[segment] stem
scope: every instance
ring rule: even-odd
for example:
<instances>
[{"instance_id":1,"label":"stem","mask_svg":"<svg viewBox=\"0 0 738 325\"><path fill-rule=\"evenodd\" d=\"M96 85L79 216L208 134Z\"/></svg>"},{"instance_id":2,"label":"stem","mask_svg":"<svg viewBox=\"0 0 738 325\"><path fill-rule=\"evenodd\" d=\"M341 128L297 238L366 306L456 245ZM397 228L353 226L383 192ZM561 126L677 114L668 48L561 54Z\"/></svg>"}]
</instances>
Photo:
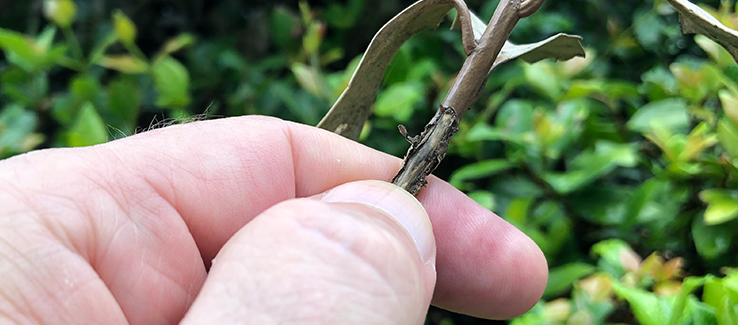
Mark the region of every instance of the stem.
<instances>
[{"instance_id":1,"label":"stem","mask_svg":"<svg viewBox=\"0 0 738 325\"><path fill-rule=\"evenodd\" d=\"M477 100L489 76L494 62L515 25L521 18L529 16L539 8L544 0L503 0L498 5L489 24L477 44L472 44L473 48L469 49L471 41L466 36L465 43L465 51L470 52L457 77L435 115L419 136L408 137L405 128L400 125L400 131L411 144L400 171L393 179L392 183L405 189L416 196L427 183L425 179L438 165L445 156L450 139L458 130L458 123L465 113Z\"/></svg>"},{"instance_id":2,"label":"stem","mask_svg":"<svg viewBox=\"0 0 738 325\"><path fill-rule=\"evenodd\" d=\"M392 183L405 189L413 195L417 195L420 191L427 183L425 179L440 163L446 153L450 139L458 130L458 125L459 121L454 108L440 106L435 115L419 136L408 137L404 127L400 125L400 131L406 138L411 143L411 147L405 157L403 165L397 175L393 178Z\"/></svg>"},{"instance_id":3,"label":"stem","mask_svg":"<svg viewBox=\"0 0 738 325\"><path fill-rule=\"evenodd\" d=\"M62 27L62 31L65 37L70 44L71 50L74 58L81 61L84 60L84 55L79 42L74 32L71 27Z\"/></svg>"}]
</instances>

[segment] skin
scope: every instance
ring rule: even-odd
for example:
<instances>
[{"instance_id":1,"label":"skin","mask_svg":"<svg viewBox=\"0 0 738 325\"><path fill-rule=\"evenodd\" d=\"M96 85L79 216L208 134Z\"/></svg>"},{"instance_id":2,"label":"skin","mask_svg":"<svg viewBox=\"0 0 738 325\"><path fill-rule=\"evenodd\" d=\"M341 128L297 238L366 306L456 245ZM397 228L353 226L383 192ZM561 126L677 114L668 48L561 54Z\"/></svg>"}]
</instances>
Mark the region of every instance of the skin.
<instances>
[{"instance_id":1,"label":"skin","mask_svg":"<svg viewBox=\"0 0 738 325\"><path fill-rule=\"evenodd\" d=\"M74 324L146 324L305 323L420 324L429 304L485 318L510 318L525 312L539 299L547 279L547 266L541 251L528 237L448 184L432 176L417 200L387 183L361 180L390 180L401 164L401 160L318 128L263 117L242 117L200 122L154 130L98 146L84 148L42 150L0 161L0 314L0 323Z\"/></svg>"}]
</instances>

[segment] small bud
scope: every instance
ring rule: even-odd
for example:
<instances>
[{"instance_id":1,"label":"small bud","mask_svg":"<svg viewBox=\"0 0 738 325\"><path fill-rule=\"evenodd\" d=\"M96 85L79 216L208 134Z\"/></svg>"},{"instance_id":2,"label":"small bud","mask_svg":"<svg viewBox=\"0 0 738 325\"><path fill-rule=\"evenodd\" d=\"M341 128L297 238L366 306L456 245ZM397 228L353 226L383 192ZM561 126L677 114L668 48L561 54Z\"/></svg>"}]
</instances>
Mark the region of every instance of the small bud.
<instances>
[{"instance_id":1,"label":"small bud","mask_svg":"<svg viewBox=\"0 0 738 325\"><path fill-rule=\"evenodd\" d=\"M70 26L75 19L77 8L75 3L71 0L45 0L43 9L45 17L61 28L66 28Z\"/></svg>"},{"instance_id":2,"label":"small bud","mask_svg":"<svg viewBox=\"0 0 738 325\"><path fill-rule=\"evenodd\" d=\"M137 35L137 30L135 25L121 10L116 10L113 15L115 33L119 40L124 44L128 45L134 43Z\"/></svg>"}]
</instances>

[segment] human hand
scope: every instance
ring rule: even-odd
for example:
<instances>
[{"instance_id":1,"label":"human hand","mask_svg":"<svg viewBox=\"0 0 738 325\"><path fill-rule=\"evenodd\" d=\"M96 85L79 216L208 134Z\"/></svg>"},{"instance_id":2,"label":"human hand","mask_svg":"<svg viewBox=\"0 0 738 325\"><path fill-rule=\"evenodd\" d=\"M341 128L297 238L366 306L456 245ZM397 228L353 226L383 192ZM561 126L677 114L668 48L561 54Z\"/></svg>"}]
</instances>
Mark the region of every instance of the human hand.
<instances>
[{"instance_id":1,"label":"human hand","mask_svg":"<svg viewBox=\"0 0 738 325\"><path fill-rule=\"evenodd\" d=\"M485 318L510 318L526 311L539 299L547 280L547 265L539 248L525 235L445 182L432 177L417 199L391 184L366 179L389 180L399 168L402 161L320 129L265 117L244 117L192 123L155 130L94 147L44 150L0 161L0 323L77 324L171 324L279 323L362 324L421 324L429 304Z\"/></svg>"}]
</instances>

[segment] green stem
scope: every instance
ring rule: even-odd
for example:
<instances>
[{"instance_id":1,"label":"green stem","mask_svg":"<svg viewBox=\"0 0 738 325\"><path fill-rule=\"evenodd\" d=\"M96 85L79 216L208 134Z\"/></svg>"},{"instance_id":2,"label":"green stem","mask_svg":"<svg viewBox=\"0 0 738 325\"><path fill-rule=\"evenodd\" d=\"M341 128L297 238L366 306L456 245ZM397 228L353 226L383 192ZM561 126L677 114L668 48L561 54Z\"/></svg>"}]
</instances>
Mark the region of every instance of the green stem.
<instances>
[{"instance_id":1,"label":"green stem","mask_svg":"<svg viewBox=\"0 0 738 325\"><path fill-rule=\"evenodd\" d=\"M69 57L63 56L58 59L57 63L62 66L72 70L74 70L78 72L84 72L87 68L87 67L84 62L70 58Z\"/></svg>"}]
</instances>

